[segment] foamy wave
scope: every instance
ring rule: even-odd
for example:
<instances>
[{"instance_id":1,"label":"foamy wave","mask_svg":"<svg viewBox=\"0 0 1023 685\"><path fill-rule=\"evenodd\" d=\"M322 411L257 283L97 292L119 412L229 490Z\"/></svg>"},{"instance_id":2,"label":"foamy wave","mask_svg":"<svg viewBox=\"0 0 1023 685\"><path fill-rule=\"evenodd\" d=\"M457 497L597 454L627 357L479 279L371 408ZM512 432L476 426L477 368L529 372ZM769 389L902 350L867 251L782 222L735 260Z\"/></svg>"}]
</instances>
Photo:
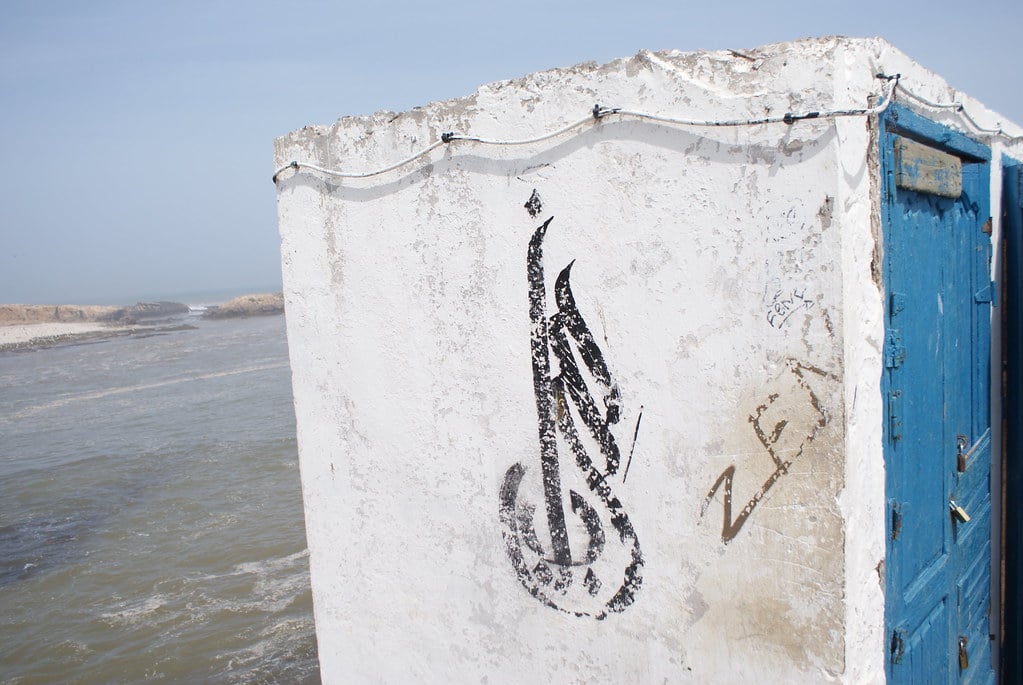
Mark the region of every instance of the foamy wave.
<instances>
[{"instance_id":1,"label":"foamy wave","mask_svg":"<svg viewBox=\"0 0 1023 685\"><path fill-rule=\"evenodd\" d=\"M227 612L232 614L251 613L279 614L287 610L309 590L309 580L304 561L309 553L305 550L294 554L263 561L239 564L229 573L210 575L206 574L182 580L169 594L165 591L137 600L125 600L114 605L114 610L99 614L100 619L112 626L134 626L150 620L159 612L167 613L161 619L173 617L178 622L185 620L191 623L208 621L210 617ZM224 595L222 590L214 591L207 584L227 577L254 576L251 589L240 596L230 597Z\"/></svg>"},{"instance_id":2,"label":"foamy wave","mask_svg":"<svg viewBox=\"0 0 1023 685\"><path fill-rule=\"evenodd\" d=\"M238 613L254 612L276 614L285 611L309 592L310 586L308 571L308 549L288 555L262 560L237 564L228 572L194 576L187 581L193 592L198 592L206 600L204 611L210 614L223 611ZM226 579L235 579L243 582L249 589L242 596L232 597L208 596L203 589L208 585L217 585Z\"/></svg>"},{"instance_id":3,"label":"foamy wave","mask_svg":"<svg viewBox=\"0 0 1023 685\"><path fill-rule=\"evenodd\" d=\"M136 625L143 619L150 616L161 608L166 605L169 599L166 595L157 594L135 602L124 602L120 603L121 610L100 614L100 618L111 625Z\"/></svg>"},{"instance_id":4,"label":"foamy wave","mask_svg":"<svg viewBox=\"0 0 1023 685\"><path fill-rule=\"evenodd\" d=\"M210 574L205 574L197 577L197 580L217 580L244 575L267 575L289 569L297 566L304 570L307 565L307 559L309 555L308 549L303 550L285 556L268 558L261 560L236 564L231 570L224 573Z\"/></svg>"},{"instance_id":5,"label":"foamy wave","mask_svg":"<svg viewBox=\"0 0 1023 685\"><path fill-rule=\"evenodd\" d=\"M254 600L240 603L247 610L256 610L271 613L276 613L284 611L309 589L309 579L307 569L308 549L290 555L254 562L248 562L236 565L233 572L235 575L249 574L256 576L252 591Z\"/></svg>"},{"instance_id":6,"label":"foamy wave","mask_svg":"<svg viewBox=\"0 0 1023 685\"><path fill-rule=\"evenodd\" d=\"M270 682L288 680L295 682L318 682L316 676L318 669L315 642L308 637L314 631L311 619L285 619L265 627L258 633L258 639L243 648L224 652L217 655L216 660L225 662L221 676L231 683Z\"/></svg>"},{"instance_id":7,"label":"foamy wave","mask_svg":"<svg viewBox=\"0 0 1023 685\"><path fill-rule=\"evenodd\" d=\"M309 554L308 549L305 549L287 556L273 558L252 562L246 562L238 564L234 568L234 574L249 573L263 575L280 570L294 565L299 562L305 562Z\"/></svg>"},{"instance_id":8,"label":"foamy wave","mask_svg":"<svg viewBox=\"0 0 1023 685\"><path fill-rule=\"evenodd\" d=\"M98 391L66 395L58 399L42 404L28 407L5 418L10 421L26 418L41 412L62 407L78 402L105 398L110 396L143 391L188 382L206 380L287 367L288 362L253 366L233 370L186 376L152 383L118 387Z\"/></svg>"}]
</instances>

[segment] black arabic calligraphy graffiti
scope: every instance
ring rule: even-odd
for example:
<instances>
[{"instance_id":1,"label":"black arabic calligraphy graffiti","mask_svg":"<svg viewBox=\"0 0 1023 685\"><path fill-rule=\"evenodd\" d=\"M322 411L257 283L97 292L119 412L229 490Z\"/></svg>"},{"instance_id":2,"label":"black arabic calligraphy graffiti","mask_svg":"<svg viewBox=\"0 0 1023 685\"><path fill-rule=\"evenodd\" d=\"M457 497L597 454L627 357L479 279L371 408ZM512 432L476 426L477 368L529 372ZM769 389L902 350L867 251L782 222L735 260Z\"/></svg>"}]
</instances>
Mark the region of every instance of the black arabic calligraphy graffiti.
<instances>
[{"instance_id":1,"label":"black arabic calligraphy graffiti","mask_svg":"<svg viewBox=\"0 0 1023 685\"><path fill-rule=\"evenodd\" d=\"M609 478L618 472L622 454L611 428L622 418L621 394L609 371L602 352L579 311L570 286L572 262L556 278L554 293L557 311L548 317L543 262L543 241L553 216L534 232L527 251L532 374L537 412L543 499L546 516L537 521L536 506L523 496L527 467L518 462L507 470L500 494L500 513L507 552L520 581L530 594L547 606L578 615L602 619L631 605L642 581L643 560L636 532L622 504L609 485ZM562 451L571 455L586 487L585 495L569 487L566 498L560 461ZM600 452L604 464L595 465L587 446ZM550 544L542 544L538 529L547 531ZM552 355L558 366L557 375L552 375ZM598 406L591 388L600 396L603 407ZM566 517L566 503L577 520ZM605 522L615 534L605 535ZM586 429L585 434L578 429L577 419Z\"/></svg>"}]
</instances>

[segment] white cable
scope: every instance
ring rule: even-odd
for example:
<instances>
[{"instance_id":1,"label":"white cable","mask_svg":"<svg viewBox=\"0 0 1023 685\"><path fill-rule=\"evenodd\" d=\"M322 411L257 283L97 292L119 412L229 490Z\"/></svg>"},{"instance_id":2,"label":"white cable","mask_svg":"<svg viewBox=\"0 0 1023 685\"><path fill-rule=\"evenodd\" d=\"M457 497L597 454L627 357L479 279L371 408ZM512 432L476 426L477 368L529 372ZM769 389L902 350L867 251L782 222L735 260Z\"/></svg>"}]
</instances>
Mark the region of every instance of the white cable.
<instances>
[{"instance_id":1,"label":"white cable","mask_svg":"<svg viewBox=\"0 0 1023 685\"><path fill-rule=\"evenodd\" d=\"M370 172L358 173L352 173L329 169L308 163L294 161L276 171L273 176L273 181L276 185L279 175L284 171L290 168L297 170L302 169L314 170L329 176L354 179L371 177L385 173L405 165L429 153L438 147L444 145L446 141L439 140L411 156L382 169Z\"/></svg>"},{"instance_id":2,"label":"white cable","mask_svg":"<svg viewBox=\"0 0 1023 685\"><path fill-rule=\"evenodd\" d=\"M544 141L561 135L575 128L599 118L596 114L584 118L555 131L534 138L528 139L505 141L494 140L452 133L447 135L447 140L452 141L466 141L475 142L488 145L503 146L511 146L532 144Z\"/></svg>"},{"instance_id":3,"label":"white cable","mask_svg":"<svg viewBox=\"0 0 1023 685\"><path fill-rule=\"evenodd\" d=\"M947 103L939 103L931 101L919 95L914 93L903 87L900 91L909 97L929 107L941 109L953 109L957 111L963 111L963 105L957 102Z\"/></svg>"},{"instance_id":4,"label":"white cable","mask_svg":"<svg viewBox=\"0 0 1023 685\"><path fill-rule=\"evenodd\" d=\"M933 102L902 87L899 91L906 95L910 98L926 106L937 109L950 109L956 111L968 124L977 133L994 137L1001 137L1011 143L1023 141L1023 136L1009 136L1001 127L993 128L987 128L980 125L970 114L961 102L941 103Z\"/></svg>"},{"instance_id":5,"label":"white cable","mask_svg":"<svg viewBox=\"0 0 1023 685\"><path fill-rule=\"evenodd\" d=\"M732 127L782 123L791 125L798 121L816 119L832 119L851 116L868 116L878 114L886 110L894 99L899 80L897 75L893 77L885 77L889 82L888 92L877 106L858 109L833 110L823 112L787 113L781 116L746 119L722 120L718 121L682 119L632 110L595 106L591 115L551 132L529 139L502 141L454 133L441 133L441 139L408 157L389 166L375 171L356 173L330 169L307 163L294 161L276 171L272 179L276 185L280 174L289 168L294 170L307 169L337 178L360 179L380 175L406 165L428 154L440 146L460 141L499 146L513 146L533 144L557 137L591 122L595 122L614 114L681 126L704 127Z\"/></svg>"},{"instance_id":6,"label":"white cable","mask_svg":"<svg viewBox=\"0 0 1023 685\"><path fill-rule=\"evenodd\" d=\"M878 105L872 108L837 110L822 112L808 112L800 114L788 113L782 116L766 117L756 119L712 120L698 120L677 118L624 109L611 109L606 114L616 114L676 125L699 127L732 127L779 123L793 124L797 121L812 119L831 119L849 116L868 116L883 112L892 103L894 91L898 82L898 76L891 79L888 93Z\"/></svg>"},{"instance_id":7,"label":"white cable","mask_svg":"<svg viewBox=\"0 0 1023 685\"><path fill-rule=\"evenodd\" d=\"M386 173L409 163L428 154L438 147L456 141L476 142L481 144L505 146L523 145L537 143L563 134L592 120L594 117L587 117L553 132L531 139L504 141L493 140L453 133L443 133L441 139L409 157L382 169L363 173L352 173L329 169L306 163L301 163L294 161L276 171L273 178L275 184L280 173L290 168L297 170L301 168L317 171L334 177L355 179L370 177Z\"/></svg>"}]
</instances>

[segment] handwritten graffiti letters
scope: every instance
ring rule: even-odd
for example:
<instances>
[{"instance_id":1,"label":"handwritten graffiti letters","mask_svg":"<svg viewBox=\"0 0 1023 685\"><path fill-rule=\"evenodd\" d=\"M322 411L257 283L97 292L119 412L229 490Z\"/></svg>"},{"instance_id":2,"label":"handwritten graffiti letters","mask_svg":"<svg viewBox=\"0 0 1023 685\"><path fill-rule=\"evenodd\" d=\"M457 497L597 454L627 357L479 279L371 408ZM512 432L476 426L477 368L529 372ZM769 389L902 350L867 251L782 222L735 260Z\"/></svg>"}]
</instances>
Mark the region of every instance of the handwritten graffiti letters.
<instances>
[{"instance_id":1,"label":"handwritten graffiti letters","mask_svg":"<svg viewBox=\"0 0 1023 685\"><path fill-rule=\"evenodd\" d=\"M832 375L818 368L790 359L786 365L796 386L785 392L770 393L747 418L755 435L775 467L766 479L745 503L739 512L733 516L733 487L736 477L736 465L731 465L722 472L707 494L701 508L701 517L705 515L716 494L721 491L723 508L722 541L728 543L736 536L765 496L789 470L794 459L798 458L828 422L829 418L810 382L811 379L831 379Z\"/></svg>"}]
</instances>

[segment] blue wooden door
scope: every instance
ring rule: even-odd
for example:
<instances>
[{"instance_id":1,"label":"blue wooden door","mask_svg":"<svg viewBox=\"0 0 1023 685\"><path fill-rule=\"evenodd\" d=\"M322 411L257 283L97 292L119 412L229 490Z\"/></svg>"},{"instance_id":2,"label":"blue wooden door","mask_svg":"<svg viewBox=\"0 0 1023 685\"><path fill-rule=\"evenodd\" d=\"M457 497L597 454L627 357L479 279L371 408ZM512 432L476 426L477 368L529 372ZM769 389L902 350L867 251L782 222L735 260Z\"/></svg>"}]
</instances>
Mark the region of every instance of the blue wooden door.
<instances>
[{"instance_id":1,"label":"blue wooden door","mask_svg":"<svg viewBox=\"0 0 1023 685\"><path fill-rule=\"evenodd\" d=\"M887 669L890 683L994 683L989 634L991 539L989 360L992 289L990 275L989 149L902 108L891 108L881 121L882 209L884 240L884 278L887 297L884 388L887 419L885 429L886 499L888 504L886 582Z\"/></svg>"}]
</instances>

